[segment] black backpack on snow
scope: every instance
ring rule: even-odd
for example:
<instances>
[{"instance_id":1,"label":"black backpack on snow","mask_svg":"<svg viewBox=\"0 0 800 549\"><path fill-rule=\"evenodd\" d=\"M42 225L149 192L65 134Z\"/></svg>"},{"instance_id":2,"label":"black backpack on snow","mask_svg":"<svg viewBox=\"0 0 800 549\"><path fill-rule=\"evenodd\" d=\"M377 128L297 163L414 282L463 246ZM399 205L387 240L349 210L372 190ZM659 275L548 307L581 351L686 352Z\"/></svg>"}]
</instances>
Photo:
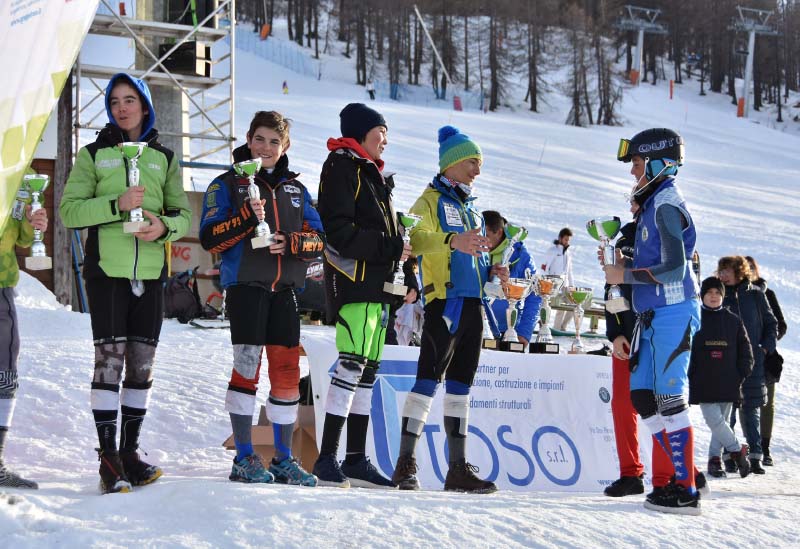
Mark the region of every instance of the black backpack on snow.
<instances>
[{"instance_id":1,"label":"black backpack on snow","mask_svg":"<svg viewBox=\"0 0 800 549\"><path fill-rule=\"evenodd\" d=\"M203 315L203 309L197 288L196 269L191 269L172 275L164 285L164 318L177 318L180 323L184 324Z\"/></svg>"}]
</instances>

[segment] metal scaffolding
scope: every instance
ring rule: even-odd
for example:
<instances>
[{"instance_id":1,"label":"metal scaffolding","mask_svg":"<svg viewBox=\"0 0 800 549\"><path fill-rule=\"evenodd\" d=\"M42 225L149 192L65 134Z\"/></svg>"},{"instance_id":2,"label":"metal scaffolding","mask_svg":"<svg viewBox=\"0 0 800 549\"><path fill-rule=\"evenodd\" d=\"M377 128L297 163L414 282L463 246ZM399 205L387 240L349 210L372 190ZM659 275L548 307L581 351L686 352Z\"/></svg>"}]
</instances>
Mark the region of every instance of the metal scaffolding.
<instances>
[{"instance_id":1,"label":"metal scaffolding","mask_svg":"<svg viewBox=\"0 0 800 549\"><path fill-rule=\"evenodd\" d=\"M159 135L187 139L189 151L183 150L182 168L225 168L229 166L199 161L227 147L230 159L234 147L235 133L234 117L235 109L234 65L235 57L235 0L220 0L217 6L195 26L150 21L123 16L115 12L108 0L99 1L111 15L98 13L91 24L89 34L131 39L150 65L146 70L132 68L128 66L101 66L84 64L79 56L75 64L73 120L74 124L73 155L78 153L81 131L97 131L104 126L95 120L106 112L102 108L92 116L88 110L97 99L104 103L105 84L115 73L124 72L145 80L150 87L165 86L179 91L189 101L188 123L181 123L182 131L160 131ZM164 66L164 61L190 39L210 44L222 41L227 43L228 51L212 61L212 75L215 68L227 66L227 76L199 76L179 74ZM172 47L158 57L146 44L144 40L152 38L174 40ZM85 80L89 80L95 94L84 102L82 86ZM223 95L207 105L205 93L210 90ZM203 26L210 22L213 26ZM225 22L218 26L217 21Z\"/></svg>"}]
</instances>

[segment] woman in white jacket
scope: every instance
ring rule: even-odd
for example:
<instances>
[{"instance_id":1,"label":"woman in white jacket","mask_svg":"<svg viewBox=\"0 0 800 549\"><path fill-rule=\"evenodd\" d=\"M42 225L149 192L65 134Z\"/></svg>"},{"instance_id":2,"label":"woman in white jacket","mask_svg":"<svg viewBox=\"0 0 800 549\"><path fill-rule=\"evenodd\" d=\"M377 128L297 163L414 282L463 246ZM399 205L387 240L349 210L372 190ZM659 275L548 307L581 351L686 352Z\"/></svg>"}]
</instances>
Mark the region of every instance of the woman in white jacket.
<instances>
[{"instance_id":1,"label":"woman in white jacket","mask_svg":"<svg viewBox=\"0 0 800 549\"><path fill-rule=\"evenodd\" d=\"M573 234L569 228L565 227L559 233L558 237L546 255L545 261L542 265L542 273L548 275L565 276L566 280L566 286L574 286L574 282L572 270L572 258L570 250L570 241ZM564 310L558 310L554 320L554 328L561 331L566 331L568 325L573 316Z\"/></svg>"}]
</instances>

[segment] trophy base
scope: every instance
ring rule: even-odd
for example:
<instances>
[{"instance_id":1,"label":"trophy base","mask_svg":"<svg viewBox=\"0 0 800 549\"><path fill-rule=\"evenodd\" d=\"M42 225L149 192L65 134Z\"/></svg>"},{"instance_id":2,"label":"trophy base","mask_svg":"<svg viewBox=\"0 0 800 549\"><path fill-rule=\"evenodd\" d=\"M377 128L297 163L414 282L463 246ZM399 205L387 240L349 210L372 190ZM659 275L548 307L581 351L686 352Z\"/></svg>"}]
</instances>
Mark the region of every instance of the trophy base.
<instances>
[{"instance_id":1,"label":"trophy base","mask_svg":"<svg viewBox=\"0 0 800 549\"><path fill-rule=\"evenodd\" d=\"M518 341L499 341L499 351L525 353L525 345Z\"/></svg>"},{"instance_id":2,"label":"trophy base","mask_svg":"<svg viewBox=\"0 0 800 549\"><path fill-rule=\"evenodd\" d=\"M274 239L273 239L271 234L269 235L265 235L253 237L251 240L251 244L253 249L265 248L270 246L274 243Z\"/></svg>"},{"instance_id":3,"label":"trophy base","mask_svg":"<svg viewBox=\"0 0 800 549\"><path fill-rule=\"evenodd\" d=\"M616 314L630 310L630 306L627 299L623 297L616 298L610 299L605 302L605 307L608 312L612 314Z\"/></svg>"},{"instance_id":4,"label":"trophy base","mask_svg":"<svg viewBox=\"0 0 800 549\"><path fill-rule=\"evenodd\" d=\"M29 270L35 271L40 270L48 270L52 268L52 258L45 256L30 256L25 258L25 268Z\"/></svg>"},{"instance_id":5,"label":"trophy base","mask_svg":"<svg viewBox=\"0 0 800 549\"><path fill-rule=\"evenodd\" d=\"M407 288L405 285L388 282L385 282L383 290L387 293L394 295L401 296L405 296L407 293Z\"/></svg>"},{"instance_id":6,"label":"trophy base","mask_svg":"<svg viewBox=\"0 0 800 549\"><path fill-rule=\"evenodd\" d=\"M559 344L551 342L534 342L530 344L530 353L535 354L559 354Z\"/></svg>"},{"instance_id":7,"label":"trophy base","mask_svg":"<svg viewBox=\"0 0 800 549\"><path fill-rule=\"evenodd\" d=\"M482 348L487 349L493 350L497 350L498 348L498 341L495 339L490 339L486 338L488 339L483 339L482 344Z\"/></svg>"},{"instance_id":8,"label":"trophy base","mask_svg":"<svg viewBox=\"0 0 800 549\"><path fill-rule=\"evenodd\" d=\"M151 224L146 220L143 221L129 221L123 223L123 233L135 233L140 232Z\"/></svg>"}]
</instances>

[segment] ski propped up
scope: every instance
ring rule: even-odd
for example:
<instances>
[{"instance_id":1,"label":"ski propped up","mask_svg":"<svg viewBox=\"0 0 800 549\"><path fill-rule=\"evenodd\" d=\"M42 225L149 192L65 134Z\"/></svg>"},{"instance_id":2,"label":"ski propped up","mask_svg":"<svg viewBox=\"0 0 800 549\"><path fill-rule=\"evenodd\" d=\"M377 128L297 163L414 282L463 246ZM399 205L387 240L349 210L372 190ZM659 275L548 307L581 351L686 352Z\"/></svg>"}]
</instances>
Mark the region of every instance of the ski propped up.
<instances>
[{"instance_id":1,"label":"ski propped up","mask_svg":"<svg viewBox=\"0 0 800 549\"><path fill-rule=\"evenodd\" d=\"M227 319L209 319L197 318L189 321L190 325L196 328L205 329L230 329L230 321Z\"/></svg>"}]
</instances>

